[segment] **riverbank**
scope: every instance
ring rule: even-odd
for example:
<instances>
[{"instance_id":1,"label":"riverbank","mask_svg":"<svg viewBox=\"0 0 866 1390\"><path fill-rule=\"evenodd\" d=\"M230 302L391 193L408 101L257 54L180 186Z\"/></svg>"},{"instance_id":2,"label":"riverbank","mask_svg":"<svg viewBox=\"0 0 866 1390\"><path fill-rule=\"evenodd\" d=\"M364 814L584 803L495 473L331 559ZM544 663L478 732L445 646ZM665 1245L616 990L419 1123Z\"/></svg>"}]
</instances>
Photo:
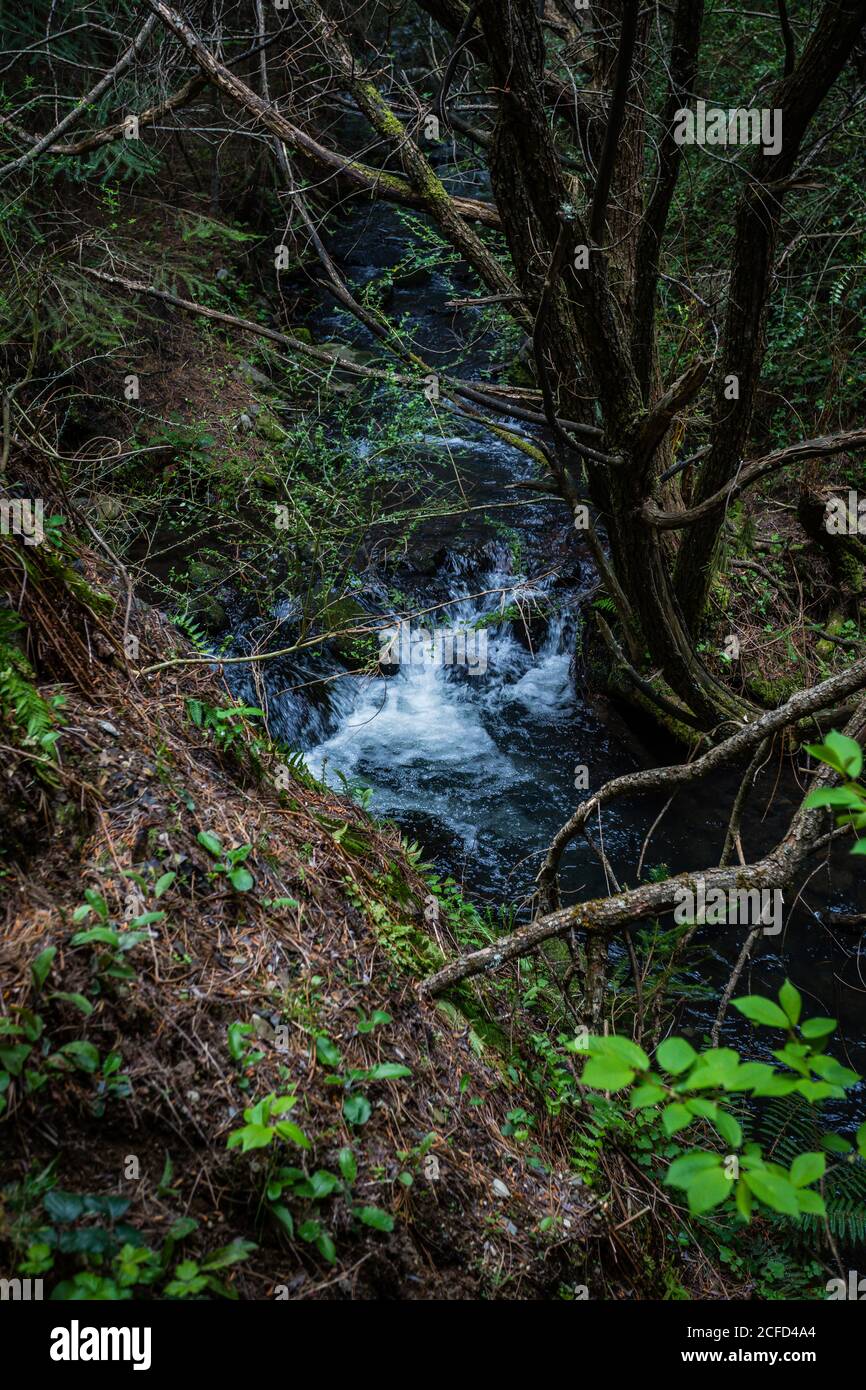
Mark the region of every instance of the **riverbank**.
<instances>
[{"instance_id":1,"label":"riverbank","mask_svg":"<svg viewBox=\"0 0 866 1390\"><path fill-rule=\"evenodd\" d=\"M77 688L67 680L57 778L40 786L22 758L5 793L4 817L21 838L18 865L6 868L2 970L8 1080L3 1120L4 1268L37 1273L63 1297L521 1298L634 1297L665 1288L669 1263L639 1256L645 1222L610 1244L610 1213L574 1170L570 1124L543 1109L519 1058L527 1040L484 1041L483 1005L475 1026L454 1004L420 1005L414 983L479 926L471 911L430 876L395 828L380 829L360 810L286 765L252 717L231 716L228 694L205 663L135 677L125 668L123 643L136 639L140 669L192 651L151 609L127 601L121 578L86 548L79 559L80 600L68 600L69 632L93 618L88 595L103 593L100 649ZM58 687L39 681L43 699Z\"/></svg>"}]
</instances>

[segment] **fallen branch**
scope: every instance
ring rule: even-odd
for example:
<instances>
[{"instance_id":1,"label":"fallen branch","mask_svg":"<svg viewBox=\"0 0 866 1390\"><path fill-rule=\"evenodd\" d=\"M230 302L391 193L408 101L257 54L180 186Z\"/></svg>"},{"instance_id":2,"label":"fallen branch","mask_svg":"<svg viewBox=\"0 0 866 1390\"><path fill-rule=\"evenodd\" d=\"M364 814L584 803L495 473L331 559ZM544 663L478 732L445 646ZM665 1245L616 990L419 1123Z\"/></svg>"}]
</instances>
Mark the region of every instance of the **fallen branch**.
<instances>
[{"instance_id":1,"label":"fallen branch","mask_svg":"<svg viewBox=\"0 0 866 1390\"><path fill-rule=\"evenodd\" d=\"M625 795L650 793L696 782L717 769L754 750L774 733L810 715L829 708L838 701L866 687L866 657L843 671L812 688L798 692L776 710L769 711L690 763L643 770L613 779L580 805L553 838L538 877L541 890L549 892L552 887L562 854L569 843L583 828L589 817L604 805Z\"/></svg>"},{"instance_id":2,"label":"fallen branch","mask_svg":"<svg viewBox=\"0 0 866 1390\"><path fill-rule=\"evenodd\" d=\"M680 901L683 890L696 891L696 879L701 878L707 898L714 890L781 890L793 879L811 854L823 844L821 828L825 818L825 809L808 809L801 805L791 822L786 835L768 855L751 865L708 869L699 874L685 872L663 882L646 884L628 891L563 908L542 917L506 937L456 960L423 981L418 990L422 999L435 996L464 979L499 969L502 965L526 955L547 940L575 931L607 936L645 918L669 911ZM866 720L866 711L862 705L847 731L852 737L861 732ZM814 778L813 788L823 784L836 775L823 766Z\"/></svg>"},{"instance_id":3,"label":"fallen branch","mask_svg":"<svg viewBox=\"0 0 866 1390\"><path fill-rule=\"evenodd\" d=\"M748 487L775 470L790 463L804 459L827 456L846 450L866 447L866 428L860 428L832 436L820 436L781 449L743 465L735 477L721 489L694 507L674 512L661 510L649 501L642 507L642 515L652 525L659 529L682 529L704 519L735 498Z\"/></svg>"},{"instance_id":4,"label":"fallen branch","mask_svg":"<svg viewBox=\"0 0 866 1390\"><path fill-rule=\"evenodd\" d=\"M155 26L157 17L151 14L130 45L113 66L50 131L16 159L0 167L0 180L24 167L47 149L91 108L125 70L135 61Z\"/></svg>"},{"instance_id":5,"label":"fallen branch","mask_svg":"<svg viewBox=\"0 0 866 1390\"><path fill-rule=\"evenodd\" d=\"M270 104L214 57L180 13L161 0L146 0L151 9L184 45L210 81L222 92L273 134L292 145L317 163L329 168L375 196L405 206L426 208L426 202L407 180L398 175L368 166L323 145ZM500 227L499 211L491 204L454 195L449 201L460 216L493 227Z\"/></svg>"}]
</instances>

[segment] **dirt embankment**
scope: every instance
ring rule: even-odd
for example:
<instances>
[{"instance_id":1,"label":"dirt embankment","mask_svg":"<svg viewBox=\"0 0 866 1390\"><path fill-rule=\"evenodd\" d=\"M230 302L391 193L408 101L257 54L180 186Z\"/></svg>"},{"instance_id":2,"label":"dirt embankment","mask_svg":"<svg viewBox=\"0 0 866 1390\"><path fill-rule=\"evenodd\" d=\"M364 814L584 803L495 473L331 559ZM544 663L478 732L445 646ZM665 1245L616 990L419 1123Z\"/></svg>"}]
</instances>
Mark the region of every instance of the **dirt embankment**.
<instances>
[{"instance_id":1,"label":"dirt embankment","mask_svg":"<svg viewBox=\"0 0 866 1390\"><path fill-rule=\"evenodd\" d=\"M568 1134L544 1117L531 1152L506 1135L508 1113L532 1102L457 1010L418 1003L413 985L454 946L445 913L429 927L431 890L396 830L377 828L359 808L326 792L284 761L254 719L213 720L232 700L208 664L137 674L175 654L194 656L176 632L129 596L116 574L87 552L78 563L78 578L113 595L113 603L88 605L89 589L31 582L22 605L42 696L64 692L56 771L48 774L8 740L3 816L7 831L0 977L7 1085L0 1134L5 1190L0 1215L4 1273L42 1273L48 1285L108 1296L207 1296L220 1286L246 1297L527 1298L573 1296L574 1285L616 1285L617 1270L600 1271L605 1216L568 1167Z\"/></svg>"}]
</instances>

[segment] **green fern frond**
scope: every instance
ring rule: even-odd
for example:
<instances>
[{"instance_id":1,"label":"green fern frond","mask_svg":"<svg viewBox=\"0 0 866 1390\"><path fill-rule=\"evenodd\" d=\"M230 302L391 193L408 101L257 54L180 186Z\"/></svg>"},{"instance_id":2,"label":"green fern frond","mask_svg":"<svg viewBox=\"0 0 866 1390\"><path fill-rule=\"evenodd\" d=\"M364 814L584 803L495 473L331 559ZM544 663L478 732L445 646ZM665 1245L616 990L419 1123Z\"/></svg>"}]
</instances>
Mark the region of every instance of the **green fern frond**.
<instances>
[{"instance_id":1,"label":"green fern frond","mask_svg":"<svg viewBox=\"0 0 866 1390\"><path fill-rule=\"evenodd\" d=\"M56 760L56 742L59 737L58 721L63 697L56 697L49 702L40 695L35 685L35 674L16 640L24 626L18 615L8 610L0 610L0 710L21 747L36 751L39 758L36 764L37 775L54 786L57 779L49 765Z\"/></svg>"},{"instance_id":2,"label":"green fern frond","mask_svg":"<svg viewBox=\"0 0 866 1390\"><path fill-rule=\"evenodd\" d=\"M212 655L212 646L203 630L187 613L182 614L176 614L171 617L171 622L184 633L195 648L202 655Z\"/></svg>"}]
</instances>

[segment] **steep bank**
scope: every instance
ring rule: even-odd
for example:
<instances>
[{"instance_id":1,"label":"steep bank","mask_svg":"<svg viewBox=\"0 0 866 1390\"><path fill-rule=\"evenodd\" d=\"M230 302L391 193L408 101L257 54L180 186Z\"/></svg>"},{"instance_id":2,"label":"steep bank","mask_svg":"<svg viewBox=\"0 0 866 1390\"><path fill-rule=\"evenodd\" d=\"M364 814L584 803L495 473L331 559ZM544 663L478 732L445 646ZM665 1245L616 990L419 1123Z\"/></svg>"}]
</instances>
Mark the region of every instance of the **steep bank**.
<instances>
[{"instance_id":1,"label":"steep bank","mask_svg":"<svg viewBox=\"0 0 866 1390\"><path fill-rule=\"evenodd\" d=\"M3 818L18 836L19 856L5 871L2 985L7 1087L2 1125L4 1267L39 1274L65 1296L212 1296L220 1285L245 1297L574 1297L574 1285L587 1285L592 1297L635 1291L635 1277L653 1282L642 1260L610 1261L605 1215L568 1165L572 1137L556 1118L542 1115L530 1148L515 1138L514 1114L537 1108L515 1066L520 1039L513 1039L509 1063L452 1007L420 1006L412 985L454 943L454 913L435 909L430 885L395 830L378 829L360 809L289 771L251 719L223 717L220 735L204 727L231 702L206 663L132 677L123 659L123 637L138 639L138 670L170 658L182 645L154 612L126 599L125 589L92 553L82 553L79 598L66 589L59 627L68 636L57 773L40 782L24 749L11 752ZM294 1103L253 1114L249 1153L226 1144L250 1108L272 1094ZM57 694L61 654L42 641L40 695ZM90 660L77 670L67 652L90 635ZM22 615L37 629L39 594L35 585ZM115 601L91 607L91 585ZM266 1131L289 1120L283 1137Z\"/></svg>"}]
</instances>

